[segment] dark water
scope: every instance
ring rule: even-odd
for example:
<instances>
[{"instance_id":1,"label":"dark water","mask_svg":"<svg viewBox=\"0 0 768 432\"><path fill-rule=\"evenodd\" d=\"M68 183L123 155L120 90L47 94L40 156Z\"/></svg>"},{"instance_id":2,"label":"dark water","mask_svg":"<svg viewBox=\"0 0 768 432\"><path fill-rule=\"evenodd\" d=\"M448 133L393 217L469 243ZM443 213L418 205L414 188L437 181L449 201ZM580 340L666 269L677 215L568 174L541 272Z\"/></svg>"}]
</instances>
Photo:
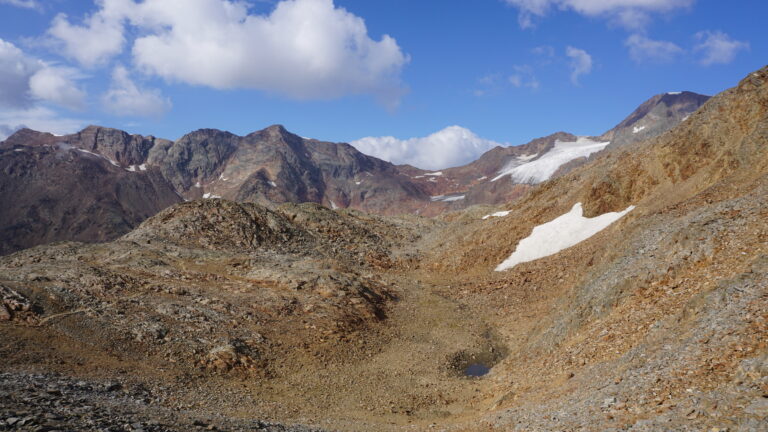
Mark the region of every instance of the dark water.
<instances>
[{"instance_id":1,"label":"dark water","mask_svg":"<svg viewBox=\"0 0 768 432\"><path fill-rule=\"evenodd\" d=\"M478 363L474 363L467 366L464 372L465 375L469 377L480 377L485 375L490 372L490 368L483 364Z\"/></svg>"}]
</instances>

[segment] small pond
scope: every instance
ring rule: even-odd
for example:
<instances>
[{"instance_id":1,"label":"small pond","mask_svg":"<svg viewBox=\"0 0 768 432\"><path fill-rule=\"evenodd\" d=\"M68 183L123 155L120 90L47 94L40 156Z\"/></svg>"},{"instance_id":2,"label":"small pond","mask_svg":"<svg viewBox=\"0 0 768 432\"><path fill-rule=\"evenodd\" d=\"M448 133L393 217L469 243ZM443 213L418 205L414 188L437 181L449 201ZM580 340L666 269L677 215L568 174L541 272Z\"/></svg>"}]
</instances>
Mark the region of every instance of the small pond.
<instances>
[{"instance_id":1,"label":"small pond","mask_svg":"<svg viewBox=\"0 0 768 432\"><path fill-rule=\"evenodd\" d=\"M485 375L490 372L490 368L484 364L480 363L470 363L464 370L464 375L468 377L480 377Z\"/></svg>"}]
</instances>

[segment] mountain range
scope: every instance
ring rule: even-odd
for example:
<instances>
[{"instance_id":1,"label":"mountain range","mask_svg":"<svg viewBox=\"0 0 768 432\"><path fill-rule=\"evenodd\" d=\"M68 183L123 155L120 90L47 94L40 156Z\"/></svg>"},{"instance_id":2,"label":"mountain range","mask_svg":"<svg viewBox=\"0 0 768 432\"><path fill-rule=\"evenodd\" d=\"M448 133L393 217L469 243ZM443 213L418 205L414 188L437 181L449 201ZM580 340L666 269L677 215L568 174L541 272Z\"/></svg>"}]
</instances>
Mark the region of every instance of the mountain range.
<instances>
[{"instance_id":1,"label":"mountain range","mask_svg":"<svg viewBox=\"0 0 768 432\"><path fill-rule=\"evenodd\" d=\"M406 165L398 166L363 154L350 145L302 138L277 125L243 136L212 129L196 130L175 141L137 135L93 125L76 134L59 136L22 128L0 144L0 199L7 204L0 214L0 254L54 241L71 240L89 242L112 240L136 227L140 222L173 204L187 200L217 198L272 206L283 203L315 202L331 208L348 208L385 215L412 214L431 216L480 204L495 205L517 199L538 183L563 174L584 163L593 155L660 135L682 122L708 100L707 96L686 92L655 95L614 128L599 137L578 137L562 131L515 147L496 147L468 165L433 172Z\"/></svg>"}]
</instances>

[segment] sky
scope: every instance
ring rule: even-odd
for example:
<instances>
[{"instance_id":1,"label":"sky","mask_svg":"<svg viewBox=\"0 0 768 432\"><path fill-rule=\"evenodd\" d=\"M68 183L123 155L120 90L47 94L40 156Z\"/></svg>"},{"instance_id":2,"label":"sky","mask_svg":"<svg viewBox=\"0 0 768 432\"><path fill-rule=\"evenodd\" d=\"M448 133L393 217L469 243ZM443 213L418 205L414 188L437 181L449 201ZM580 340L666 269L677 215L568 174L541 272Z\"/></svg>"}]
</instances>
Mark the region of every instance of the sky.
<instances>
[{"instance_id":1,"label":"sky","mask_svg":"<svg viewBox=\"0 0 768 432\"><path fill-rule=\"evenodd\" d=\"M496 145L518 145L561 130L580 135L602 135L654 94L685 90L712 95L733 86L750 72L766 65L768 40L759 17L768 17L768 3L763 0L281 0L0 0L0 139L22 126L63 135L95 124L174 140L199 128L216 128L243 135L276 123L301 136L336 142L350 142L364 152L394 162L434 169L465 164Z\"/></svg>"}]
</instances>

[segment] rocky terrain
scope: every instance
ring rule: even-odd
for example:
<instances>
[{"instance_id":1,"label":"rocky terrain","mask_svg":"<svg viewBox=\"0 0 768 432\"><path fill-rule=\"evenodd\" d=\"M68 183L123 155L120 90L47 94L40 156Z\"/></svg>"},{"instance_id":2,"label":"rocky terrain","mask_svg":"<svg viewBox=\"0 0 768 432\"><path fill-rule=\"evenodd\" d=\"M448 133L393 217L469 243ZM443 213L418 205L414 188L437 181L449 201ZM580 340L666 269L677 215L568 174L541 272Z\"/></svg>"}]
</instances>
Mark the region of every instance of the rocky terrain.
<instances>
[{"instance_id":1,"label":"rocky terrain","mask_svg":"<svg viewBox=\"0 0 768 432\"><path fill-rule=\"evenodd\" d=\"M768 427L768 66L710 100L684 121L652 138L606 148L562 169L548 182L521 185L499 206L475 206L429 219L414 215L384 216L347 209L330 209L316 203L262 202L260 185L247 203L213 198L173 204L113 241L99 244L65 242L26 249L0 258L0 426L6 430L390 430L503 431L622 430L759 431ZM186 153L169 141L149 148L147 176L155 169L188 199L210 191L209 179L237 179L234 160L251 163L225 144L235 137L205 130L190 138L197 150ZM538 227L569 212L579 202L588 218L635 208L593 236L560 252L501 271L493 271ZM420 192L430 197L454 193L438 187L454 177L397 166L398 175L438 185ZM265 139L311 152L331 151L322 143L290 137L272 127L254 142ZM611 132L617 137L656 114L656 106L691 107L685 94L678 105L663 96L634 120ZM553 149L575 137L558 133L507 156L518 158ZM198 177L161 172L170 158ZM499 173L501 156L476 162L488 174ZM314 194L310 180L293 192ZM470 180L478 173L457 169L456 175ZM282 177L268 170L263 178L277 183ZM490 373L469 376L477 367ZM324 175L328 167L304 175ZM60 144L40 143L41 151ZM241 193L221 187L222 195Z\"/></svg>"}]
</instances>

